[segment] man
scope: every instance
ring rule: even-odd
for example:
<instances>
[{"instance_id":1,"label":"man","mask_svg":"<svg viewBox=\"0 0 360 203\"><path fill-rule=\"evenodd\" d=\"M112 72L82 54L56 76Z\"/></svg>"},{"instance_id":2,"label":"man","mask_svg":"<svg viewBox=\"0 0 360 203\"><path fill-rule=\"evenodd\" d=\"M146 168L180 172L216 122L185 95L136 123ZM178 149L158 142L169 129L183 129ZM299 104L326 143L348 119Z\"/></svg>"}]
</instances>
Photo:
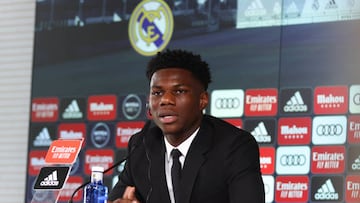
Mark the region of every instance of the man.
<instances>
[{"instance_id":1,"label":"man","mask_svg":"<svg viewBox=\"0 0 360 203\"><path fill-rule=\"evenodd\" d=\"M200 56L184 50L167 50L151 59L148 65L146 74L150 82L149 109L152 119L152 124L147 123L140 132L131 137L128 148L129 156L124 170L119 177L119 181L109 195L109 201L115 203L128 202L169 203L264 203L264 189L259 164L259 147L251 134L217 118L207 115L203 115L203 110L207 107L209 100L207 89L211 79L210 71L207 63L203 61ZM170 153L174 148L179 150L181 168L179 179L173 179L172 167L178 163L176 158L172 158Z\"/></svg>"}]
</instances>

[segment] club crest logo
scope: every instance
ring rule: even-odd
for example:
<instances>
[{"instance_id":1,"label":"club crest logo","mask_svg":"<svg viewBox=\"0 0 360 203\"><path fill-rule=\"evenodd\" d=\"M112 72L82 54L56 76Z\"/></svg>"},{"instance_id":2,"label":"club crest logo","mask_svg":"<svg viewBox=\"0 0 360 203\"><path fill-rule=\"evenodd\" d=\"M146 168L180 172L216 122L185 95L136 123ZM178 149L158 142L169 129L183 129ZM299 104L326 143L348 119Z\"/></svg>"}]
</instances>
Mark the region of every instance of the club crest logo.
<instances>
[{"instance_id":1,"label":"club crest logo","mask_svg":"<svg viewBox=\"0 0 360 203\"><path fill-rule=\"evenodd\" d=\"M139 3L134 10L130 18L129 25L129 37L132 47L140 54L146 56L150 56L155 55L158 51L162 51L166 47L170 40L173 32L173 28L174 24L173 17L171 10L167 4L161 0L147 0Z\"/></svg>"}]
</instances>

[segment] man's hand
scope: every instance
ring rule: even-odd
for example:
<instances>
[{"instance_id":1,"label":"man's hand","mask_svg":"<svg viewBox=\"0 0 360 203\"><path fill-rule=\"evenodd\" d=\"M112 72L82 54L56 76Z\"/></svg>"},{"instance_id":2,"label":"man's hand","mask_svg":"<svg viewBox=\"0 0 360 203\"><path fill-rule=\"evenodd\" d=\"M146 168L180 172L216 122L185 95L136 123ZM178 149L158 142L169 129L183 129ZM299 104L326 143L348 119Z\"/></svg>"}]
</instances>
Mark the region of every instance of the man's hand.
<instances>
[{"instance_id":1,"label":"man's hand","mask_svg":"<svg viewBox=\"0 0 360 203\"><path fill-rule=\"evenodd\" d=\"M118 199L116 199L116 200L112 202L113 201L108 201L108 203L140 203L139 199L138 201L135 195L135 187L132 187L128 186L125 191L122 198Z\"/></svg>"}]
</instances>

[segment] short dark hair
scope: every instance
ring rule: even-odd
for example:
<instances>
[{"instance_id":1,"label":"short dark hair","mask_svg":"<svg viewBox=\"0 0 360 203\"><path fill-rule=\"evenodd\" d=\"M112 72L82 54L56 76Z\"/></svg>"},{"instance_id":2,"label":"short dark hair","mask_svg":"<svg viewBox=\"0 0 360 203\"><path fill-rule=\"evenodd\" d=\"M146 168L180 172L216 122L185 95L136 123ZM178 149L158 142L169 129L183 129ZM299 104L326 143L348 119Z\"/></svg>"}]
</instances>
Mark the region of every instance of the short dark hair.
<instances>
[{"instance_id":1,"label":"short dark hair","mask_svg":"<svg viewBox=\"0 0 360 203\"><path fill-rule=\"evenodd\" d=\"M171 50L167 49L162 52L158 52L156 56L151 59L148 63L146 71L146 75L149 80L150 81L153 74L157 71L162 69L173 68L181 68L189 71L193 74L195 78L199 80L203 86L206 91L210 82L211 84L211 76L209 67L208 63L202 60L200 55L192 53L192 52L179 49Z\"/></svg>"}]
</instances>

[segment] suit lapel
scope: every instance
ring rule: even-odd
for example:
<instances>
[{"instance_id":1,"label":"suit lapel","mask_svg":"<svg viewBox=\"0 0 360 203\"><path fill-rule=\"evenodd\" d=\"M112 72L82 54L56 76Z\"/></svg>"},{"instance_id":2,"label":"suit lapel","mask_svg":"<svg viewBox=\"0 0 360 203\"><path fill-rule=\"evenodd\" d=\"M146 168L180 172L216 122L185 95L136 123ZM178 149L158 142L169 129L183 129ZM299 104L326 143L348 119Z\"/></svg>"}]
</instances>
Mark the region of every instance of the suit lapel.
<instances>
[{"instance_id":1,"label":"suit lapel","mask_svg":"<svg viewBox=\"0 0 360 203\"><path fill-rule=\"evenodd\" d=\"M165 170L165 165L164 167L165 159L165 146L162 133L159 128L152 128L150 133L146 135L145 140L145 145L147 146L149 159L151 160L150 171L150 175L152 187L151 199L158 200L165 203L168 202L170 203L170 199L166 181Z\"/></svg>"},{"instance_id":2,"label":"suit lapel","mask_svg":"<svg viewBox=\"0 0 360 203\"><path fill-rule=\"evenodd\" d=\"M190 202L191 193L198 173L200 168L206 159L205 153L207 152L212 144L212 138L211 131L208 125L204 125L204 121L197 135L190 147L185 161L182 173L181 186L181 202Z\"/></svg>"}]
</instances>

